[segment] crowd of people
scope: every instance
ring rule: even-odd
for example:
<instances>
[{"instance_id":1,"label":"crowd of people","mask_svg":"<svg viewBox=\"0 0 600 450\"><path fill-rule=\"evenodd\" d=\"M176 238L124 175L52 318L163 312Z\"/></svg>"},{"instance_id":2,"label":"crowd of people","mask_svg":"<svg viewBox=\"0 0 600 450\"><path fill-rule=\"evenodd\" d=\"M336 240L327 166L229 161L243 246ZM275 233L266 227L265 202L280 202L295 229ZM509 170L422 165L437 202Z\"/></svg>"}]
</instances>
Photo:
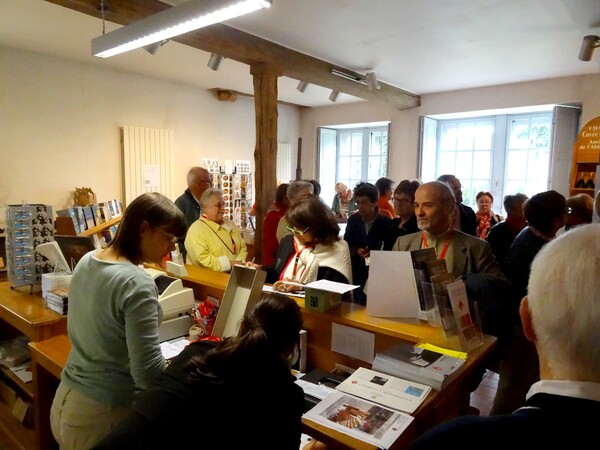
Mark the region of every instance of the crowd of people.
<instances>
[{"instance_id":1,"label":"crowd of people","mask_svg":"<svg viewBox=\"0 0 600 450\"><path fill-rule=\"evenodd\" d=\"M293 293L313 281L321 279L358 285L344 300L367 305L371 251L433 250L452 276L464 280L470 300L479 301L485 333L497 335L500 349L487 367L500 373L500 381L491 419L462 418L431 430L414 443L415 450L462 442L461 432L509 444L512 438L501 430L538 429L561 420L586 423L579 411L597 412L600 401L596 322L598 297L597 274L600 269L600 225L590 225L594 200L583 193L567 199L552 189L530 196L516 192L503 197L505 219L493 210L494 196L484 189L475 195L476 211L464 203L461 180L449 173L434 181L402 180L398 184L386 177L349 187L338 181L331 207L320 198L321 185L313 179L279 184L263 220L260 259L248 261L248 247L237 226L225 216L224 193L213 186L207 169L193 167L188 174L186 191L174 202L157 193L142 194L127 207L116 235L107 248L88 253L77 266L70 285L68 330L72 348L51 408L51 429L61 448L156 448L173 445L158 430L169 422L175 427L194 422L173 411L193 411L196 405L209 400L223 416L247 401L263 411L246 419L242 434L218 432L219 442L241 447L249 435L259 439L260 421L268 422L282 448L299 448L302 390L294 384L288 368L303 319L295 302L278 292ZM267 295L244 317L238 336L221 342L201 342L187 347L167 368L159 347L158 330L162 317L156 284L139 266L142 262L160 264L178 246L187 263L226 273L236 264L264 270L276 293ZM194 443L182 434L177 442L182 446ZM563 407L579 412L565 416Z\"/></svg>"}]
</instances>

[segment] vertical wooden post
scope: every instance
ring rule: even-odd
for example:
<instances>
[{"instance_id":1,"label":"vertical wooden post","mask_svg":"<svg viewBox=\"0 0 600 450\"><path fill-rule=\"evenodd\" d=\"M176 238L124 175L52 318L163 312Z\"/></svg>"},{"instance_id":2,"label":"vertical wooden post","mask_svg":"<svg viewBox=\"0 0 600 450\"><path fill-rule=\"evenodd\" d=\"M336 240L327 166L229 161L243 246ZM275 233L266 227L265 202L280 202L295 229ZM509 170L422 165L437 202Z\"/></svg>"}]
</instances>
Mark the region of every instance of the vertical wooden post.
<instances>
[{"instance_id":1,"label":"vertical wooden post","mask_svg":"<svg viewBox=\"0 0 600 450\"><path fill-rule=\"evenodd\" d=\"M253 77L255 106L256 130L256 145L254 154L255 166L256 228L254 242L255 256L258 262L262 262L262 248L263 218L275 195L276 185L277 139L277 124L278 120L277 99L278 95L277 86L278 72L271 66L262 63L252 65L250 71Z\"/></svg>"}]
</instances>

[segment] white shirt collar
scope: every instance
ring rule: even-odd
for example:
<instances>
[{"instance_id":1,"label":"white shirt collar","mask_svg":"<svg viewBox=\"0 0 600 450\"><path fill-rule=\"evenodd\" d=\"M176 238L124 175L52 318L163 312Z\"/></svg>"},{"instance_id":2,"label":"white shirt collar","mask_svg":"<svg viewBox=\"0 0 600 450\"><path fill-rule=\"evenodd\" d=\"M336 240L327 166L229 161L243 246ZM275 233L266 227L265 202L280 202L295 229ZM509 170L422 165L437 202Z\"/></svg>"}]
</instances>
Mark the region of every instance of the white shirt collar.
<instances>
[{"instance_id":1,"label":"white shirt collar","mask_svg":"<svg viewBox=\"0 0 600 450\"><path fill-rule=\"evenodd\" d=\"M600 383L576 381L564 380L542 380L533 384L527 394L526 398L528 399L532 396L538 393L544 393L598 401L600 401Z\"/></svg>"}]
</instances>

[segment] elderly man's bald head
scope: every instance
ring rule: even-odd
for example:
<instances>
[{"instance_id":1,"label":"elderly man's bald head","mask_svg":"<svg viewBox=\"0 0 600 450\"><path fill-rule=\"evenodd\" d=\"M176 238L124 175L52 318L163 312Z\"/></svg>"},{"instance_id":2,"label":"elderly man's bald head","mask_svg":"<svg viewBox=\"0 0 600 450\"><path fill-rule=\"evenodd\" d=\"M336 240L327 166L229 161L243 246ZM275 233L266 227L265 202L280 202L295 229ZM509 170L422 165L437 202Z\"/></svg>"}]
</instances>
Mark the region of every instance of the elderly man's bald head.
<instances>
[{"instance_id":1,"label":"elderly man's bald head","mask_svg":"<svg viewBox=\"0 0 600 450\"><path fill-rule=\"evenodd\" d=\"M212 186L212 182L210 174L207 169L200 167L193 167L188 171L187 178L187 183L188 187L196 199L199 200L206 189Z\"/></svg>"},{"instance_id":2,"label":"elderly man's bald head","mask_svg":"<svg viewBox=\"0 0 600 450\"><path fill-rule=\"evenodd\" d=\"M420 229L428 232L434 235L440 234L448 230L453 222L456 206L456 200L451 189L447 184L437 181L422 184L415 192L415 214L417 218L417 223Z\"/></svg>"}]
</instances>

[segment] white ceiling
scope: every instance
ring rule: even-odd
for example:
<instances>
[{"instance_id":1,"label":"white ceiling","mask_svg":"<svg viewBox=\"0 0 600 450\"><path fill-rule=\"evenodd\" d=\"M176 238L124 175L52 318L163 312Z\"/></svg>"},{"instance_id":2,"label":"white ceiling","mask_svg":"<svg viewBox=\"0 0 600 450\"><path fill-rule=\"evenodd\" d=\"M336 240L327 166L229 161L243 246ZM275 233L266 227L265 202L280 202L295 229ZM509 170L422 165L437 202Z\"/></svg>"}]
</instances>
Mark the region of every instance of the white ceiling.
<instances>
[{"instance_id":1,"label":"white ceiling","mask_svg":"<svg viewBox=\"0 0 600 450\"><path fill-rule=\"evenodd\" d=\"M375 71L380 80L419 95L444 91L566 76L600 73L600 50L592 62L582 62L577 58L583 36L590 34L600 35L600 0L274 0L271 8L227 22L231 26L301 52L359 72ZM252 93L252 82L248 66L226 59L217 73L205 67L210 54L170 41L153 56L141 49L107 59L91 57L90 40L103 32L101 20L40 0L0 0L0 46L23 49L162 79L186 83L207 89L218 87ZM310 84L304 94L296 90L297 80L282 77L279 81L279 100L306 106L327 105L330 91ZM342 93L337 103L360 100ZM106 32L118 27L112 24L107 24ZM170 0L171 5L184 0Z\"/></svg>"}]
</instances>

